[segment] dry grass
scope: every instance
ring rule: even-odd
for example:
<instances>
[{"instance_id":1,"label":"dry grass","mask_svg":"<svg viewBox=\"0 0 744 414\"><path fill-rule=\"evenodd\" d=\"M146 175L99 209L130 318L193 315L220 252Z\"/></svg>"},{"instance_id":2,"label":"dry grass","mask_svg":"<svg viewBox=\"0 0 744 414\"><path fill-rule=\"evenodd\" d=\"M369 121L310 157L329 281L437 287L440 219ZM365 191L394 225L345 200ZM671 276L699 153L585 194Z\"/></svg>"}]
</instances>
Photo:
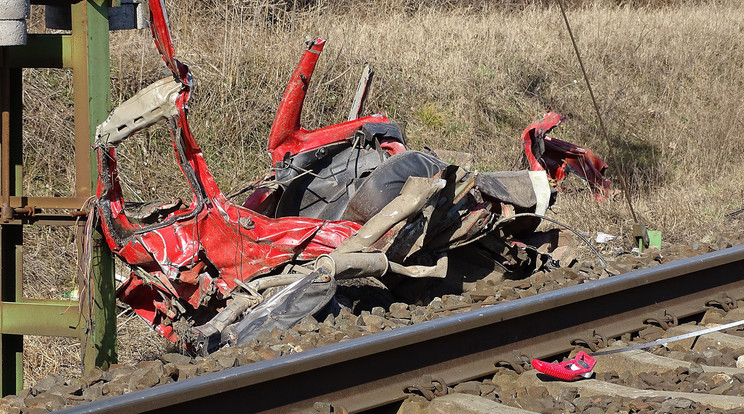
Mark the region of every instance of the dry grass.
<instances>
[{"instance_id":1,"label":"dry grass","mask_svg":"<svg viewBox=\"0 0 744 414\"><path fill-rule=\"evenodd\" d=\"M737 1L640 1L570 2L569 17L613 143L613 158L604 142L559 10L554 1L451 2L433 7L422 1L377 0L373 3L306 1L167 2L178 56L191 67L196 84L191 107L192 127L224 192L239 188L267 170L266 140L283 88L303 49L304 38L321 34L329 42L314 76L302 123L309 129L345 120L363 62L370 62L377 73L367 109L385 112L395 121L407 121L411 148L426 146L476 153L479 170L507 170L519 168L519 137L523 128L550 109L570 117L554 135L592 149L610 163L610 176L617 183L618 171L625 171L630 180L633 205L650 228L662 230L666 241L698 240L727 226L724 214L744 205L744 155L738 147L744 108L744 50L741 46L744 14ZM66 194L70 187L72 163L68 156L46 157L71 144L69 74L62 71L28 70L25 169L32 173L24 184L29 195ZM130 199L165 199L189 194L174 160L167 132L163 128L135 137L121 147L123 179ZM148 31L112 33L112 96L119 103L144 86L165 75ZM632 219L623 200L596 204L582 191L560 196L554 217L584 231L619 234L629 248ZM148 339L132 320L123 327L122 361L149 357L163 343ZM31 256L41 267L58 268L53 257ZM35 281L41 272L28 272L25 277Z\"/></svg>"}]
</instances>

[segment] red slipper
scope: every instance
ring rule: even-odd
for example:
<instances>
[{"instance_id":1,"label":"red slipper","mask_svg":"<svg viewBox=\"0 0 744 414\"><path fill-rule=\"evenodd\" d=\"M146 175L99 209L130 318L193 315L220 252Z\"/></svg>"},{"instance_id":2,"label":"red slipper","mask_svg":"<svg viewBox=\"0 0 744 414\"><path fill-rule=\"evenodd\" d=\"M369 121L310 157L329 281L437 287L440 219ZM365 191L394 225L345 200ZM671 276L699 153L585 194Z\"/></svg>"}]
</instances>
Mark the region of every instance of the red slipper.
<instances>
[{"instance_id":1,"label":"red slipper","mask_svg":"<svg viewBox=\"0 0 744 414\"><path fill-rule=\"evenodd\" d=\"M596 360L584 352L580 350L574 359L558 363L550 363L535 359L531 361L532 366L538 371L556 378L568 381L573 381L582 378L590 378L593 373L592 369L596 362Z\"/></svg>"}]
</instances>

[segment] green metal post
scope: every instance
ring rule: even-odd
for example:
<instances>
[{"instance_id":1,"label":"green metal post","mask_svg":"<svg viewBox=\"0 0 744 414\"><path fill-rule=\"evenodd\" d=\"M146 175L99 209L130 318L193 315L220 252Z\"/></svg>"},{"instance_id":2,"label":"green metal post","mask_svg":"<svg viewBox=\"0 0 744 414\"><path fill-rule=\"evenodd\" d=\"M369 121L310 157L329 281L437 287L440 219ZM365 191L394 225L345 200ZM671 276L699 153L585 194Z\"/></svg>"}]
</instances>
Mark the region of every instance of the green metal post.
<instances>
[{"instance_id":1,"label":"green metal post","mask_svg":"<svg viewBox=\"0 0 744 414\"><path fill-rule=\"evenodd\" d=\"M80 338L83 345L83 364L87 371L96 366L106 368L117 361L113 258L100 232L96 233L91 241L92 270L81 302L82 316L78 311L78 302L23 298L23 225L29 223L28 209L78 209L86 198L94 194L97 172L95 156L89 150L94 141L95 127L107 117L110 105L109 29L108 8L118 2L110 0L59 0L60 6L71 7L72 34L30 34L26 46L0 47L0 392L4 395L17 393L23 387L23 335L42 335ZM22 147L23 137L23 67L71 68L73 72L75 131L75 165L76 173L74 197L23 197ZM61 214L61 225L72 225L71 217ZM31 0L35 4L50 4L48 0ZM51 226L59 222L48 221Z\"/></svg>"},{"instance_id":2,"label":"green metal post","mask_svg":"<svg viewBox=\"0 0 744 414\"><path fill-rule=\"evenodd\" d=\"M94 142L96 126L105 120L111 107L110 85L108 2L104 0L88 0L72 4L72 50L76 148L90 147ZM83 339L84 353L83 363L86 370L90 370L95 366L106 368L117 360L116 336L116 313L114 293L114 273L113 258L100 232L96 231L92 241L92 266L88 292L82 299L84 312L89 322L86 334ZM97 165L95 157L90 151L84 154L76 154L76 195L94 194L97 174ZM90 173L83 175L84 170Z\"/></svg>"}]
</instances>

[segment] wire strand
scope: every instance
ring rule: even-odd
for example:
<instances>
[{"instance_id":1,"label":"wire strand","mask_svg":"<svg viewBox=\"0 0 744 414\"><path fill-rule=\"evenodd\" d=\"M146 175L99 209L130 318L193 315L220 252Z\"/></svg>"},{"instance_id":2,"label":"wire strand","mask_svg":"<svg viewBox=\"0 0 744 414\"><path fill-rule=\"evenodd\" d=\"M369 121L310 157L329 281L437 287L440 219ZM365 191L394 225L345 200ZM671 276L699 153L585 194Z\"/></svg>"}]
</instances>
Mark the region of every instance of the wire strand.
<instances>
[{"instance_id":1,"label":"wire strand","mask_svg":"<svg viewBox=\"0 0 744 414\"><path fill-rule=\"evenodd\" d=\"M594 94L577 45L568 20L564 7L563 0L559 0L558 2L565 23L576 55L586 84L595 110L599 121L601 131L607 145L610 156L614 163L618 168L620 173L621 183L626 200L634 222L640 223L631 202L629 190L625 175L620 169L620 165L616 156L606 128Z\"/></svg>"},{"instance_id":2,"label":"wire strand","mask_svg":"<svg viewBox=\"0 0 744 414\"><path fill-rule=\"evenodd\" d=\"M563 227L570 231L579 237L591 250L598 258L601 262L603 267L607 266L607 262L599 252L592 246L590 241L584 237L581 233L569 226L556 220L540 214L532 213L519 213L514 215L502 218L496 221L493 226L493 230L501 225L516 218L523 217L534 217L542 219Z\"/></svg>"}]
</instances>

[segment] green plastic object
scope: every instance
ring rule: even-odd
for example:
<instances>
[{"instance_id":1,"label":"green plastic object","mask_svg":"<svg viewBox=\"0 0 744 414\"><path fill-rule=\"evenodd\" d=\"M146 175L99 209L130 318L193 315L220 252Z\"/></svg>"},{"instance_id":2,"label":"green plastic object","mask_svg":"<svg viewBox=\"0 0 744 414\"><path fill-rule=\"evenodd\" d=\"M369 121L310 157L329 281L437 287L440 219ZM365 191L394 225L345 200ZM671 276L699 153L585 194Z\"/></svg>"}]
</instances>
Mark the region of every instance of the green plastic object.
<instances>
[{"instance_id":1,"label":"green plastic object","mask_svg":"<svg viewBox=\"0 0 744 414\"><path fill-rule=\"evenodd\" d=\"M659 249L661 249L662 232L660 231L648 231L649 241L649 247L655 247Z\"/></svg>"},{"instance_id":2,"label":"green plastic object","mask_svg":"<svg viewBox=\"0 0 744 414\"><path fill-rule=\"evenodd\" d=\"M648 245L644 247L643 238L637 238L639 253L643 252L645 248L650 247L655 247L661 249L662 231L655 231L647 230L646 233L648 237Z\"/></svg>"}]
</instances>

